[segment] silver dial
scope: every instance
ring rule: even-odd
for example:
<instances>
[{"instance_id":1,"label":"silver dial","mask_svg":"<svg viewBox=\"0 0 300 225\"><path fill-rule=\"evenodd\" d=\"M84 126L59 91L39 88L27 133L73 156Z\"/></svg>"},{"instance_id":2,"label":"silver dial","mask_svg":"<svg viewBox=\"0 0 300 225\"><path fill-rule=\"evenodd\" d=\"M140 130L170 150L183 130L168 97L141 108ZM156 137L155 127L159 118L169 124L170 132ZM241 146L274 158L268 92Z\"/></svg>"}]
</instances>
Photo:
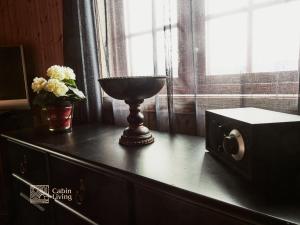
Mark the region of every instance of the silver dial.
<instances>
[{"instance_id":1,"label":"silver dial","mask_svg":"<svg viewBox=\"0 0 300 225\"><path fill-rule=\"evenodd\" d=\"M245 145L244 140L241 134L237 129L234 129L230 131L229 135L224 137L223 142L223 146L224 150L228 153L237 161L242 160L244 156L245 152Z\"/></svg>"}]
</instances>

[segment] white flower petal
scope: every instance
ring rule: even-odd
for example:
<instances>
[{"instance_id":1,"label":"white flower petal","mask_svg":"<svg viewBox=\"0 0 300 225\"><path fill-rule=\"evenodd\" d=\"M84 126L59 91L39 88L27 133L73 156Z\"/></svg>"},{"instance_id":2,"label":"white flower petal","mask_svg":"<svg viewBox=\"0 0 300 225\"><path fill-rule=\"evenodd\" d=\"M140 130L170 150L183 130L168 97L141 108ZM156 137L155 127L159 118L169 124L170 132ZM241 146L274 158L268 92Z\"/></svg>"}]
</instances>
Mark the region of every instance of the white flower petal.
<instances>
[{"instance_id":1,"label":"white flower petal","mask_svg":"<svg viewBox=\"0 0 300 225\"><path fill-rule=\"evenodd\" d=\"M63 67L65 79L67 79L76 80L76 76L74 72L71 68L67 67Z\"/></svg>"},{"instance_id":2,"label":"white flower petal","mask_svg":"<svg viewBox=\"0 0 300 225\"><path fill-rule=\"evenodd\" d=\"M65 79L65 75L64 68L62 66L54 65L50 67L49 67L47 71L47 76L54 79L63 80Z\"/></svg>"},{"instance_id":3,"label":"white flower petal","mask_svg":"<svg viewBox=\"0 0 300 225\"><path fill-rule=\"evenodd\" d=\"M35 77L33 80L33 82L31 86L33 90L33 91L38 93L45 88L45 87L47 83L46 79L45 79L41 77Z\"/></svg>"},{"instance_id":4,"label":"white flower petal","mask_svg":"<svg viewBox=\"0 0 300 225\"><path fill-rule=\"evenodd\" d=\"M47 83L45 88L48 92L52 92L56 97L60 97L65 96L69 89L63 82L57 79L49 79Z\"/></svg>"}]
</instances>

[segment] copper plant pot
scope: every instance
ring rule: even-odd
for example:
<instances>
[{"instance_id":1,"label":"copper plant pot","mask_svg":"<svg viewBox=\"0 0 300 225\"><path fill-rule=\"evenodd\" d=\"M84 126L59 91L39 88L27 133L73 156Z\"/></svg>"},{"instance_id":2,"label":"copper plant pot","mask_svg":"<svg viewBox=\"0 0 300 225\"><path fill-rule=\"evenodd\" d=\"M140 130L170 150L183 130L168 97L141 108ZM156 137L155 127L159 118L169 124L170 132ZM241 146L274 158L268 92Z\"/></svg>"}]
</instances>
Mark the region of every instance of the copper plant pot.
<instances>
[{"instance_id":1,"label":"copper plant pot","mask_svg":"<svg viewBox=\"0 0 300 225\"><path fill-rule=\"evenodd\" d=\"M48 106L46 107L47 113L47 118L49 127L49 131L54 132L70 132L72 128L73 107L72 105L64 106L56 105L58 106Z\"/></svg>"}]
</instances>

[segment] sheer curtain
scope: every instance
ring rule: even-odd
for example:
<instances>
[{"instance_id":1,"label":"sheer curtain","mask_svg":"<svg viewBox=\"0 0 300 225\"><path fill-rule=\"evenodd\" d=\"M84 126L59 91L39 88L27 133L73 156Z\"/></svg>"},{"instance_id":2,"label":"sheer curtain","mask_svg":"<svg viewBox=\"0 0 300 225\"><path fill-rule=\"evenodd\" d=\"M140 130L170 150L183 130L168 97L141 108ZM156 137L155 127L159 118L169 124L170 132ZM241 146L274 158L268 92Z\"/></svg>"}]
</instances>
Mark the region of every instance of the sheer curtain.
<instances>
[{"instance_id":1,"label":"sheer curtain","mask_svg":"<svg viewBox=\"0 0 300 225\"><path fill-rule=\"evenodd\" d=\"M146 100L143 110L146 118L146 124L153 129L192 134L205 135L204 113L206 109L219 108L246 107L257 107L292 113L298 113L299 80L299 51L300 29L300 0L294 0L143 0L95 0L97 4L97 10L98 46L102 77L115 76L168 75L167 84L163 91L154 98ZM121 125L125 125L128 110L126 104L103 95L103 119Z\"/></svg>"}]
</instances>

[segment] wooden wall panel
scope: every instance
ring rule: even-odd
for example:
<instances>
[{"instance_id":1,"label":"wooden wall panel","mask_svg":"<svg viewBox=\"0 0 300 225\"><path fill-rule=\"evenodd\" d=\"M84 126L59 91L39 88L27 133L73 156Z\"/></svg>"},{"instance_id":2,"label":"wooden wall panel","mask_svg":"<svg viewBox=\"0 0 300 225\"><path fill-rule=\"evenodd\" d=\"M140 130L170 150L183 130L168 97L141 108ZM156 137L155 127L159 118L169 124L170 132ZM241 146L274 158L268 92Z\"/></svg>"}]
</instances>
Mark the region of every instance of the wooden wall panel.
<instances>
[{"instance_id":1,"label":"wooden wall panel","mask_svg":"<svg viewBox=\"0 0 300 225\"><path fill-rule=\"evenodd\" d=\"M25 57L29 84L34 76L41 76L45 75L46 69L53 64L63 64L63 17L62 0L0 0L0 45L14 45L23 44L24 46Z\"/></svg>"}]
</instances>

